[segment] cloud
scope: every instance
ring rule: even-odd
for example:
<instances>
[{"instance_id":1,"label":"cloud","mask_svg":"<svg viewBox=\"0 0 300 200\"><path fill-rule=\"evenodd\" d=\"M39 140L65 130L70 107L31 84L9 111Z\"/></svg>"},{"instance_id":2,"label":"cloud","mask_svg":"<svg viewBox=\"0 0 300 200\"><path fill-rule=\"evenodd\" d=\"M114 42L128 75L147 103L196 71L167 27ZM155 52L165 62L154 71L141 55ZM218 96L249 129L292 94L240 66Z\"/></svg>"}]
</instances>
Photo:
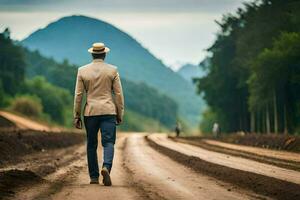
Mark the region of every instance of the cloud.
<instances>
[{"instance_id":1,"label":"cloud","mask_svg":"<svg viewBox=\"0 0 300 200\"><path fill-rule=\"evenodd\" d=\"M101 11L104 10L124 10L138 11L142 10L145 11L192 11L207 12L218 13L224 10L230 10L231 8L241 4L242 0L176 0L112 0L91 0L87 1L77 0L15 0L0 0L1 10L17 10L24 9L28 11L32 11L36 9L49 10L63 10L78 11L81 9L97 10Z\"/></svg>"}]
</instances>

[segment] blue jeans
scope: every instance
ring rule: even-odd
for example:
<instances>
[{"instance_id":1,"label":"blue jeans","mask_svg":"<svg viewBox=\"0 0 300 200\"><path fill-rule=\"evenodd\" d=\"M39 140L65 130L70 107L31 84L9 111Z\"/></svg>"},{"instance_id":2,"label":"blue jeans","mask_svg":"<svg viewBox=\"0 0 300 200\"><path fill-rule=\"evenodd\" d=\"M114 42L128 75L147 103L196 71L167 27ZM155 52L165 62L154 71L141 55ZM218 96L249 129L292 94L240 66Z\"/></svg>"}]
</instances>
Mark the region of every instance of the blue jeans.
<instances>
[{"instance_id":1,"label":"blue jeans","mask_svg":"<svg viewBox=\"0 0 300 200\"><path fill-rule=\"evenodd\" d=\"M114 154L114 146L116 138L116 115L100 115L96 116L84 116L84 122L87 134L87 154L88 166L90 178L99 178L99 171L97 155L98 137L98 132L100 128L101 134L101 141L103 148L103 167L106 167L110 171L112 167L113 160Z\"/></svg>"}]
</instances>

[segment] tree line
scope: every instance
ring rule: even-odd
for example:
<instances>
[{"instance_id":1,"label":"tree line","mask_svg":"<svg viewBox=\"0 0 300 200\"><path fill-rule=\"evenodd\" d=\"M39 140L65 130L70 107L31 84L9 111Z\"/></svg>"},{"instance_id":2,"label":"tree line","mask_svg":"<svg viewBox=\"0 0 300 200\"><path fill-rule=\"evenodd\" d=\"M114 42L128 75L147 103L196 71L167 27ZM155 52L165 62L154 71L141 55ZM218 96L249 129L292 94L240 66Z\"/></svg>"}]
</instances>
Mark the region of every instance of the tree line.
<instances>
[{"instance_id":1,"label":"tree line","mask_svg":"<svg viewBox=\"0 0 300 200\"><path fill-rule=\"evenodd\" d=\"M45 120L63 125L67 124L72 125L69 119L71 115L72 102L72 96L68 90L62 87L56 86L48 82L44 76L37 76L29 78L27 74L27 71L29 63L26 50L19 46L12 40L10 38L10 33L7 28L3 33L0 34L0 79L0 108L8 108L26 115L30 115L30 117L41 118Z\"/></svg>"},{"instance_id":2,"label":"tree line","mask_svg":"<svg viewBox=\"0 0 300 200\"><path fill-rule=\"evenodd\" d=\"M195 79L199 94L204 92L204 97L208 104L209 108L203 115L204 118L201 124L204 131L208 132L213 122L218 122L223 132L235 132L239 131L267 133L294 133L299 132L300 128L300 0L260 0L249 3L245 3L243 8L239 8L236 13L224 15L221 21L217 21L220 28L215 41L209 49L205 64L199 65L208 73L206 77Z\"/></svg>"}]
</instances>

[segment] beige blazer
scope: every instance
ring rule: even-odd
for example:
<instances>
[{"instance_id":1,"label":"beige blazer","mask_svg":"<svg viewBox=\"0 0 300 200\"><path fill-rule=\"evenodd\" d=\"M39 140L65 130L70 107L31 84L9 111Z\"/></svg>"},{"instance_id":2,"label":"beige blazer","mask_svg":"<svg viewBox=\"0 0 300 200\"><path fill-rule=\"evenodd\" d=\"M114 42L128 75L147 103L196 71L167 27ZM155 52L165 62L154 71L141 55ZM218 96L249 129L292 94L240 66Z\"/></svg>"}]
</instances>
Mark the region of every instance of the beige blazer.
<instances>
[{"instance_id":1,"label":"beige blazer","mask_svg":"<svg viewBox=\"0 0 300 200\"><path fill-rule=\"evenodd\" d=\"M78 69L75 91L74 104L74 117L81 117L81 107L83 94L85 91L87 96L86 103L84 107L84 116L106 115L109 114L117 115L118 118L122 119L124 111L124 99L119 75L116 67L112 65L106 63L101 59L94 59L92 63L83 66Z\"/></svg>"}]
</instances>

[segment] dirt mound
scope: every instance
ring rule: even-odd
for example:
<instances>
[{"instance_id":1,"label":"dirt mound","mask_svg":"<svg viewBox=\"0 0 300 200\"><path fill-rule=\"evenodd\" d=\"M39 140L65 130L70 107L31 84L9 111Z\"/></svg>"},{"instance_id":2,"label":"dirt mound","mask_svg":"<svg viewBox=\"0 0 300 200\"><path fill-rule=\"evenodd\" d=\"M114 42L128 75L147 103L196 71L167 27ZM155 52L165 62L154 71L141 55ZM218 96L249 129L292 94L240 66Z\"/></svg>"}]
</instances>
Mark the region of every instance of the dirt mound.
<instances>
[{"instance_id":1,"label":"dirt mound","mask_svg":"<svg viewBox=\"0 0 300 200\"><path fill-rule=\"evenodd\" d=\"M222 135L218 138L208 137L197 137L193 136L187 137L181 137L179 138L195 141L200 141L204 139L213 139L224 142L243 145L249 146L258 147L269 149L282 150L294 152L300 152L300 136L293 135L273 134L267 134L263 135L259 134L247 134L243 135L237 134L231 134L227 135Z\"/></svg>"},{"instance_id":2,"label":"dirt mound","mask_svg":"<svg viewBox=\"0 0 300 200\"><path fill-rule=\"evenodd\" d=\"M27 130L47 131L51 132L53 128L50 128L48 125L44 124L41 123L35 120L29 118L25 116L18 114L0 110L0 116L1 116L6 119L13 123L17 128Z\"/></svg>"},{"instance_id":3,"label":"dirt mound","mask_svg":"<svg viewBox=\"0 0 300 200\"><path fill-rule=\"evenodd\" d=\"M0 128L7 128L16 127L16 125L14 123L0 115Z\"/></svg>"},{"instance_id":4,"label":"dirt mound","mask_svg":"<svg viewBox=\"0 0 300 200\"><path fill-rule=\"evenodd\" d=\"M227 136L223 136L218 140L225 142L244 145L260 147L270 149L284 150L289 151L300 152L300 138L299 136L291 135L282 135L268 134L264 135L256 134L248 134L244 135L232 134Z\"/></svg>"},{"instance_id":5,"label":"dirt mound","mask_svg":"<svg viewBox=\"0 0 300 200\"><path fill-rule=\"evenodd\" d=\"M234 134L230 134L229 136L225 135L221 136L220 141L232 143L237 144L252 146L265 148L270 149L283 150L296 152L300 152L300 137L295 135L290 135L268 134L264 135L256 134L250 134L242 135Z\"/></svg>"},{"instance_id":6,"label":"dirt mound","mask_svg":"<svg viewBox=\"0 0 300 200\"><path fill-rule=\"evenodd\" d=\"M1 167L8 163L16 163L21 161L23 156L31 153L43 151L53 149L62 148L78 144L84 142L84 134L68 132L46 132L27 130L29 131L19 130L13 130L9 131L8 130L4 131L0 131L0 167Z\"/></svg>"},{"instance_id":7,"label":"dirt mound","mask_svg":"<svg viewBox=\"0 0 300 200\"><path fill-rule=\"evenodd\" d=\"M24 170L18 170L14 169L16 170L12 170L0 172L0 199L4 199L6 197L10 197L14 195L14 193L13 189L17 188L18 187L26 185L31 184L37 183L42 181L43 179L34 173L30 171Z\"/></svg>"},{"instance_id":8,"label":"dirt mound","mask_svg":"<svg viewBox=\"0 0 300 200\"><path fill-rule=\"evenodd\" d=\"M189 167L197 172L202 173L233 184L243 188L251 190L259 194L270 196L276 199L300 199L300 185L277 179L261 175L240 170L227 167L221 165L215 164L205 161L193 156L188 156L179 152L175 151L163 146L157 144L151 140L147 138L148 144L158 151L166 155L172 159L184 165Z\"/></svg>"}]
</instances>

